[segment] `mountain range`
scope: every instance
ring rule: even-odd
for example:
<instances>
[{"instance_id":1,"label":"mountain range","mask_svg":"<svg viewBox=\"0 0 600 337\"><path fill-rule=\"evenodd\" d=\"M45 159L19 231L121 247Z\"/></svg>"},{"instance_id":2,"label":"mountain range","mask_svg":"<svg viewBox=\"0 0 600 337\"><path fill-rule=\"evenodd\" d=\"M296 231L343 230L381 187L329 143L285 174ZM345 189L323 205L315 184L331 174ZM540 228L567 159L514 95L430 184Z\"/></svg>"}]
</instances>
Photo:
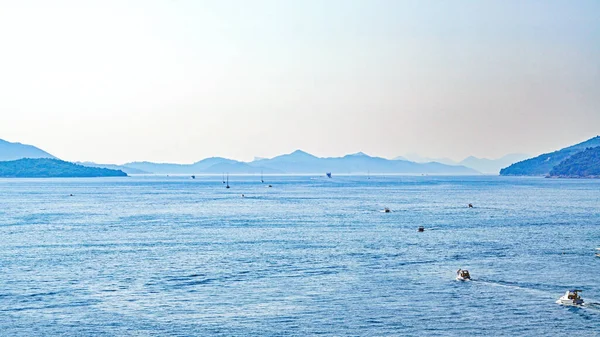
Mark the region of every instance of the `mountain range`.
<instances>
[{"instance_id":1,"label":"mountain range","mask_svg":"<svg viewBox=\"0 0 600 337\"><path fill-rule=\"evenodd\" d=\"M404 174L480 174L476 170L458 165L447 165L439 163L417 163L404 160L391 160L383 158L369 156L363 153L350 154L343 157L337 157L321 158L297 149L291 153L278 156L269 159L261 158L256 159L251 162L242 162L218 157L208 158L192 164L177 164L142 162L133 162L123 165L127 167L159 174L191 174L206 173L219 174L224 172L240 174L254 174L262 172L266 174L273 173L300 174L334 172L338 174L367 173L382 173L391 174L395 173Z\"/></svg>"},{"instance_id":2,"label":"mountain range","mask_svg":"<svg viewBox=\"0 0 600 337\"><path fill-rule=\"evenodd\" d=\"M452 174L456 175L479 174L477 170L460 165L448 165L436 162L418 163L406 160L392 160L367 155L361 152L340 157L320 158L300 150L291 153L269 158L256 158L250 162L245 162L219 157L207 158L191 164L156 163L148 162L131 162L124 165L102 164L91 162L76 162L76 166L99 168L120 171L129 174L220 174L226 172L234 174L255 174L259 173L272 174L310 174L328 172L335 172L335 174L367 173L404 174ZM0 140L0 162L17 160L25 158L43 158L58 159L52 155L34 146ZM32 161L25 161L18 163L20 168L25 164L38 165ZM39 162L43 165L57 166L58 162Z\"/></svg>"},{"instance_id":3,"label":"mountain range","mask_svg":"<svg viewBox=\"0 0 600 337\"><path fill-rule=\"evenodd\" d=\"M447 158L438 159L422 157L415 154L410 154L390 160L385 158L370 156L361 152L340 157L318 157L300 150L270 158L256 158L249 163L220 157L207 158L191 164L158 163L148 162L131 162L123 165L101 164L90 162L77 162L77 166L100 168L121 171L128 174L219 174L226 172L233 174L310 174L329 172L336 174L372 173L395 174L436 174L469 175L483 173L496 173L501 166L508 166L500 171L500 175L524 175L589 176L596 171L596 152L591 151L576 157L574 155L600 146L600 135L584 142L563 149L524 160L527 156L523 154L512 154L496 159L469 157L459 162L455 162ZM58 159L49 153L35 146L5 141L0 139L0 162L13 161L25 158L39 159L41 158ZM31 162L19 162L21 167L25 164L34 164ZM55 166L57 162L45 162Z\"/></svg>"},{"instance_id":4,"label":"mountain range","mask_svg":"<svg viewBox=\"0 0 600 337\"><path fill-rule=\"evenodd\" d=\"M550 175L551 171L556 168L555 175L562 175L562 170L566 170L566 166L571 166L575 163L584 166L585 164L587 170L594 171L594 166L600 164L593 161L593 152L581 158L575 157L576 161L568 162L569 159L579 153L589 149L600 147L600 135L585 141L550 153L546 153L532 158L515 163L501 170L499 175L510 176L543 176ZM562 165L564 161L565 165Z\"/></svg>"}]
</instances>

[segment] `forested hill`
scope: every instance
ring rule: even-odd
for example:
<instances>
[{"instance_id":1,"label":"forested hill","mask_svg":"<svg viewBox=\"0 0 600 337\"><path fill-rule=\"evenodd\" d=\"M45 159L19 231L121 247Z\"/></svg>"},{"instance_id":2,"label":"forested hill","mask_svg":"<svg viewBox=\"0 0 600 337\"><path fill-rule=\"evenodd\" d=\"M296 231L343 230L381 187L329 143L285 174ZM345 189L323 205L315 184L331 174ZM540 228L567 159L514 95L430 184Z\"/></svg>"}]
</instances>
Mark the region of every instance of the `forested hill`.
<instances>
[{"instance_id":1,"label":"forested hill","mask_svg":"<svg viewBox=\"0 0 600 337\"><path fill-rule=\"evenodd\" d=\"M545 176L549 174L553 168L572 156L587 149L600 146L600 136L597 136L586 141L551 153L547 153L536 157L512 164L508 167L501 170L499 175Z\"/></svg>"},{"instance_id":2,"label":"forested hill","mask_svg":"<svg viewBox=\"0 0 600 337\"><path fill-rule=\"evenodd\" d=\"M559 164L551 170L549 175L553 177L585 178L600 178L600 145L599 147L589 148L572 156Z\"/></svg>"},{"instance_id":3,"label":"forested hill","mask_svg":"<svg viewBox=\"0 0 600 337\"><path fill-rule=\"evenodd\" d=\"M38 158L36 159L28 158L11 161L4 161L0 162L0 177L21 178L64 177L115 177L128 176L122 171L102 168L88 167L71 163L56 159L46 158Z\"/></svg>"}]
</instances>

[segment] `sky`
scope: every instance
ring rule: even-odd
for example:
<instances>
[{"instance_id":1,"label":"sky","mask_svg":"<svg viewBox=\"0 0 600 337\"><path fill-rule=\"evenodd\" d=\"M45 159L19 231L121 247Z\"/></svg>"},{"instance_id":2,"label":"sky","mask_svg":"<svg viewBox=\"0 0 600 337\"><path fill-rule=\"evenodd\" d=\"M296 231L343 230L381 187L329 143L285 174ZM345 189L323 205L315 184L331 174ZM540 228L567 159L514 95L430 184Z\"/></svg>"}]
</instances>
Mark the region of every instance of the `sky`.
<instances>
[{"instance_id":1,"label":"sky","mask_svg":"<svg viewBox=\"0 0 600 337\"><path fill-rule=\"evenodd\" d=\"M337 156L357 152L390 158L409 153L460 160L470 155L493 158L509 153L537 154L561 148L600 134L600 1L506 0L502 1L354 0L212 0L109 0L93 1L0 0L0 138L35 145L65 160L122 163L139 160L188 163L215 155L241 160L273 156L301 149L319 156Z\"/></svg>"}]
</instances>

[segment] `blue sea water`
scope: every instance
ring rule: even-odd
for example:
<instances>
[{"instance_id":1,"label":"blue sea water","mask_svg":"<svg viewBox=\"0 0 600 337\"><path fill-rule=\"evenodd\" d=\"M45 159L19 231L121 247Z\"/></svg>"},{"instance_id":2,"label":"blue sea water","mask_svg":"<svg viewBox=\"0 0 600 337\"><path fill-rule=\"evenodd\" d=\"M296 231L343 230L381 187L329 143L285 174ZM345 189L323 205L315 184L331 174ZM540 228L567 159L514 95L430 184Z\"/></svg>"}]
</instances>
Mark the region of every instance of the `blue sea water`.
<instances>
[{"instance_id":1,"label":"blue sea water","mask_svg":"<svg viewBox=\"0 0 600 337\"><path fill-rule=\"evenodd\" d=\"M341 335L364 336L451 335L600 336L600 258L593 257L595 248L600 246L600 181L494 177L335 176L331 179L314 176L267 176L263 185L256 176L230 177L231 189L225 189L220 177L139 177L100 179L0 179L0 335L5 336L192 336L221 335L226 336ZM583 288L582 297L589 303L585 308L564 307L554 303L567 289ZM456 269L470 269L473 282L454 281ZM425 232L417 233L417 226L425 226ZM388 206L392 213L380 212Z\"/></svg>"}]
</instances>

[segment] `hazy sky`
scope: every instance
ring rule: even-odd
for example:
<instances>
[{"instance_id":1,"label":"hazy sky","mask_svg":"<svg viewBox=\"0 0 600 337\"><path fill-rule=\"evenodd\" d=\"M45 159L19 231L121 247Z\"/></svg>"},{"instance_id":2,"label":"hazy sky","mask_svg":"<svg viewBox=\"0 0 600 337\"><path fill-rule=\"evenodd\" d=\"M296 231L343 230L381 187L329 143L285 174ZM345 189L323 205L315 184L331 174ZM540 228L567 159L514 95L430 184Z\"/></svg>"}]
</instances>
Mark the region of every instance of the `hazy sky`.
<instances>
[{"instance_id":1,"label":"hazy sky","mask_svg":"<svg viewBox=\"0 0 600 337\"><path fill-rule=\"evenodd\" d=\"M538 153L559 148L600 134L600 1L526 1L322 0L224 1L172 0L30 1L0 0L0 138L36 145L63 159L119 163L136 160L189 163L212 155L248 160L255 156L268 157L300 148L319 156L333 156L360 151L388 158L414 151L424 156L460 159L469 155L497 157L510 152Z\"/></svg>"}]
</instances>

